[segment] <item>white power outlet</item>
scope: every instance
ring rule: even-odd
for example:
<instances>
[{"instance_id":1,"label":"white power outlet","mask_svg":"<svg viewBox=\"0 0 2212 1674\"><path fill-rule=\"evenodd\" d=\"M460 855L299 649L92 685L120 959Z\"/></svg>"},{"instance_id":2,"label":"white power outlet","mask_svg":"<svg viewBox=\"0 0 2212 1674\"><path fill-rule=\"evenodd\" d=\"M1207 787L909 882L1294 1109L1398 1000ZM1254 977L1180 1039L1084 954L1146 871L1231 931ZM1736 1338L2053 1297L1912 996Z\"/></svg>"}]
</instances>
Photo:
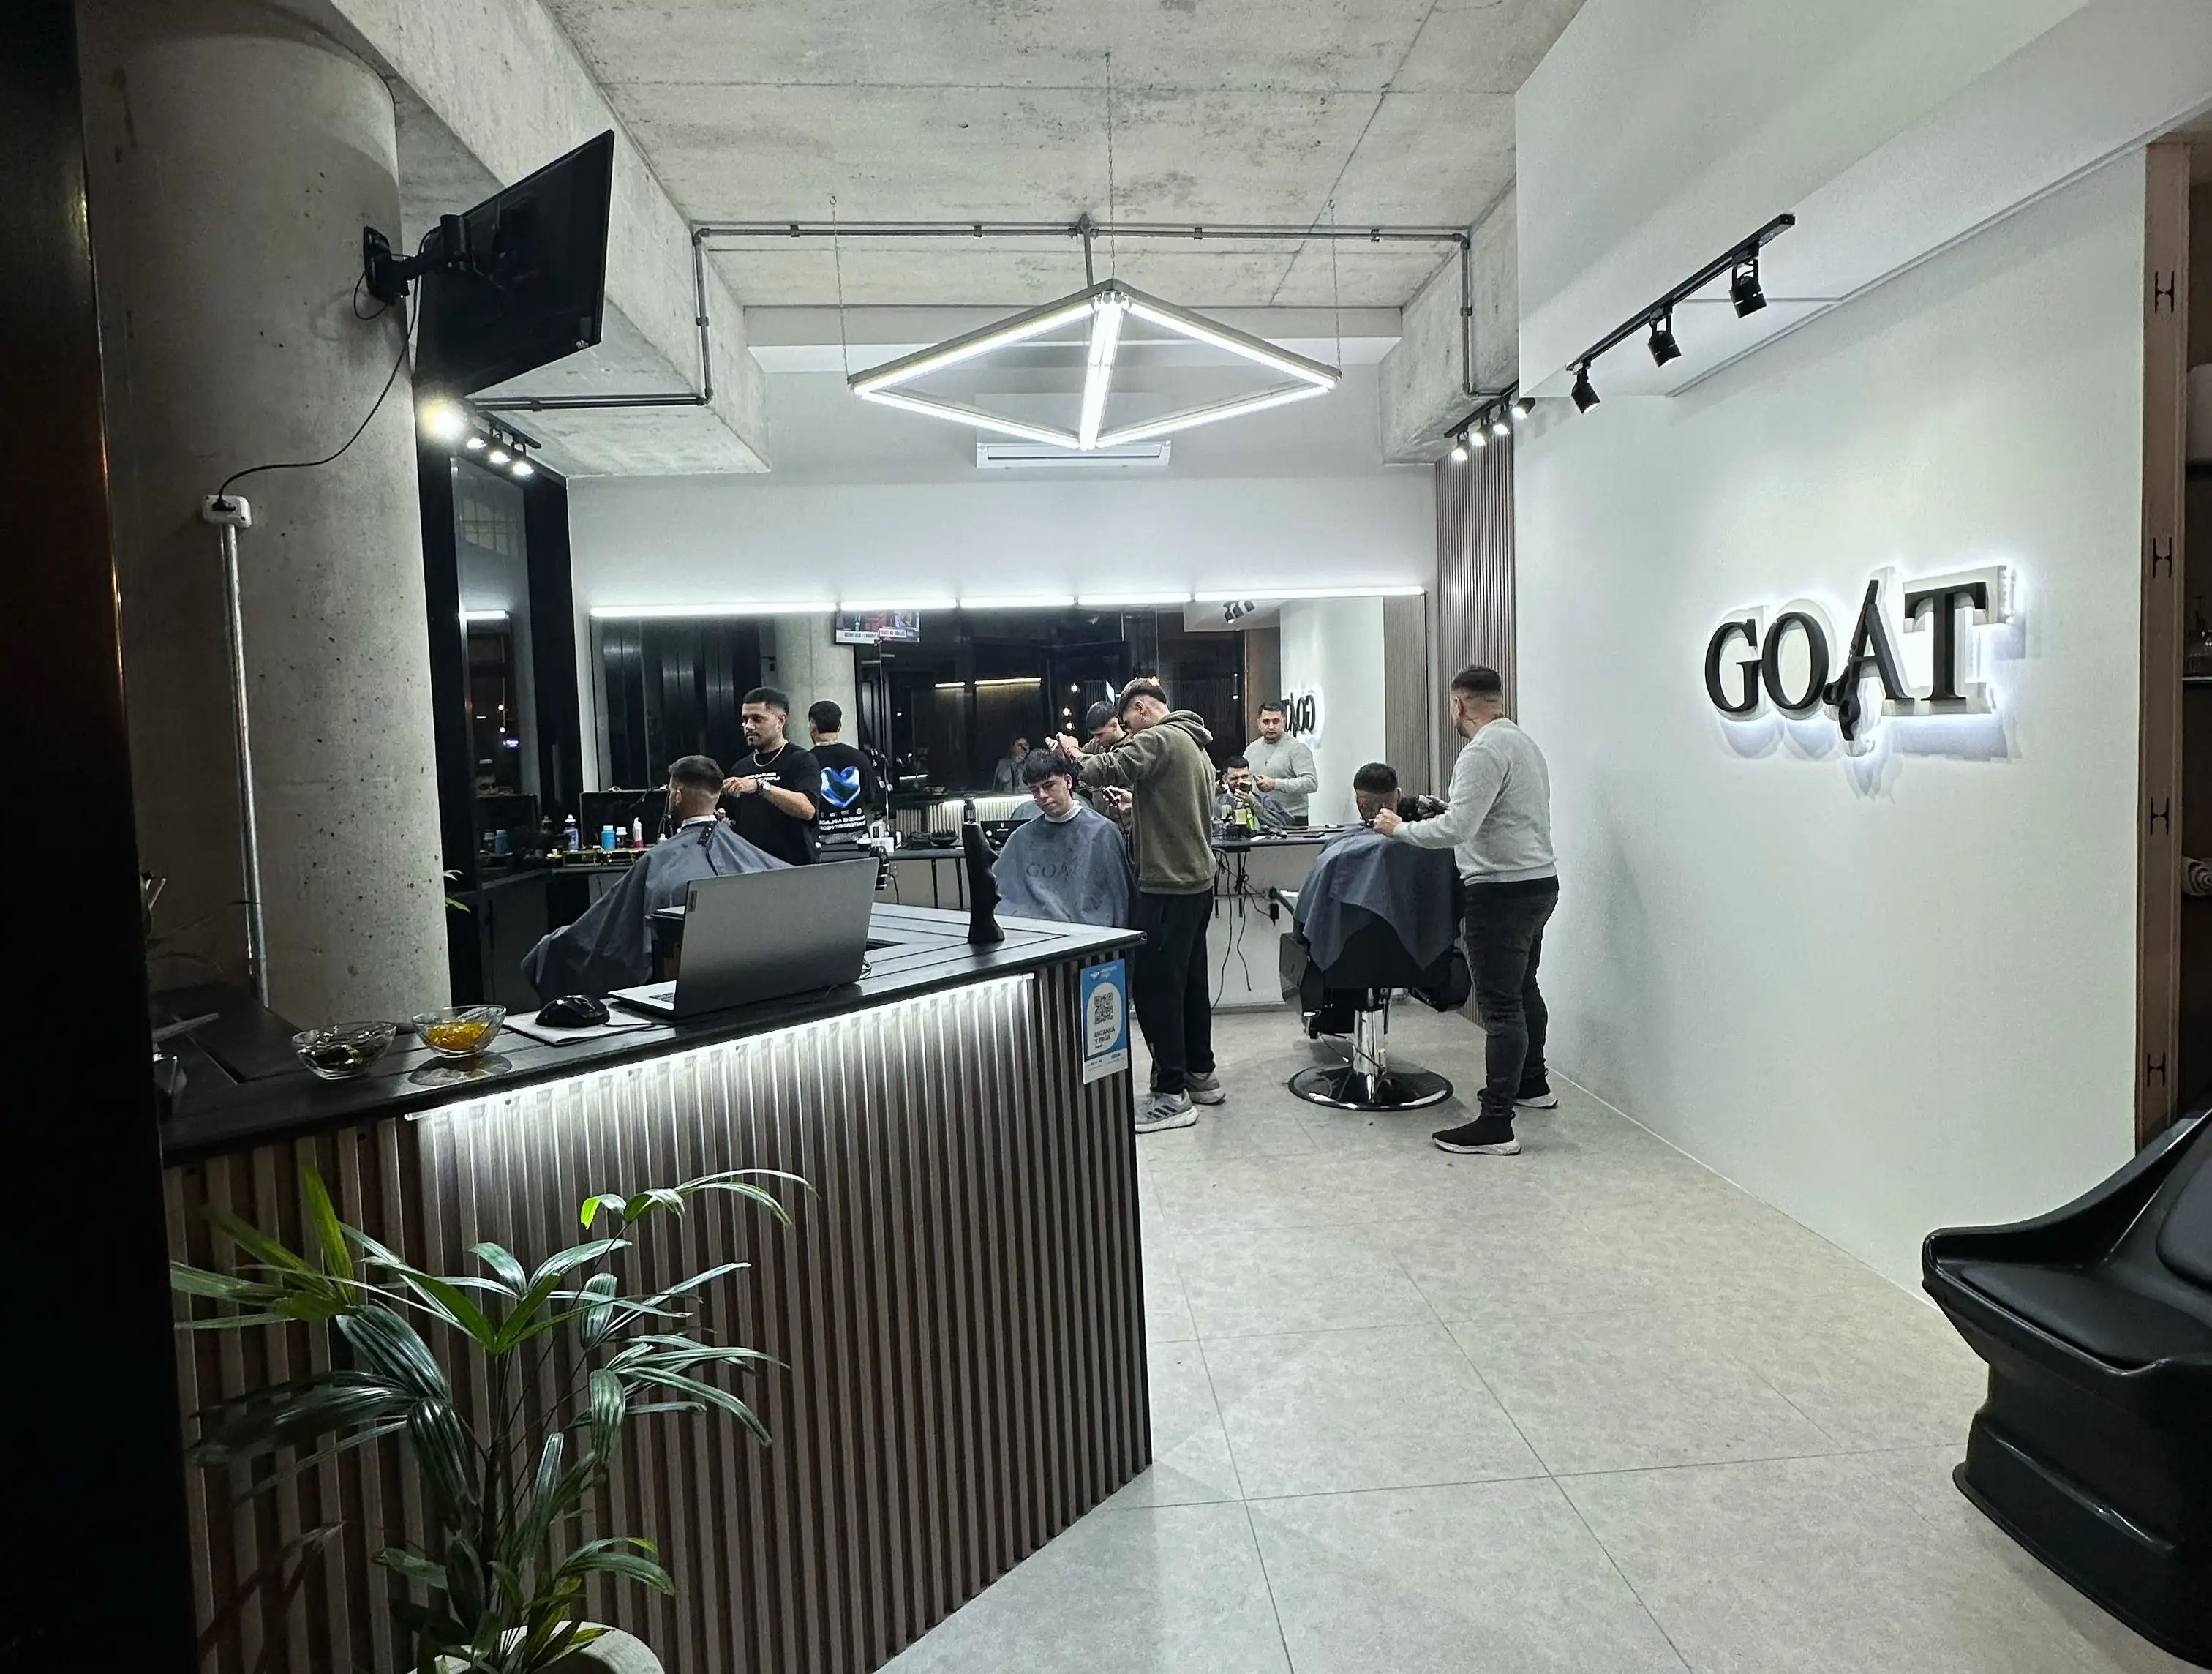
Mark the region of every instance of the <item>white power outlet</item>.
<instances>
[{"instance_id":1,"label":"white power outlet","mask_svg":"<svg viewBox=\"0 0 2212 1674\"><path fill-rule=\"evenodd\" d=\"M219 496L212 495L203 497L201 515L204 522L217 527L227 526L242 529L252 527L251 504L242 496L236 495Z\"/></svg>"}]
</instances>

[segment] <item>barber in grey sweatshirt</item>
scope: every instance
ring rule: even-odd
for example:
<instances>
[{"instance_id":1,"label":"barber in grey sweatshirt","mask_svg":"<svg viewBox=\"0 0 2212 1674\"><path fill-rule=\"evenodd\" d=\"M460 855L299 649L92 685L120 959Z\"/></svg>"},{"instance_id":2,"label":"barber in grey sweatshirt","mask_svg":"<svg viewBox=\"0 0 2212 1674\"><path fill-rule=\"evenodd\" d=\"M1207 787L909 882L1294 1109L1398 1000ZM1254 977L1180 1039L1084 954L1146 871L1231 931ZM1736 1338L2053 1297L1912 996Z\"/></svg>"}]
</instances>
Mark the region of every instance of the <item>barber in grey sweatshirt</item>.
<instances>
[{"instance_id":1,"label":"barber in grey sweatshirt","mask_svg":"<svg viewBox=\"0 0 2212 1674\"><path fill-rule=\"evenodd\" d=\"M1559 1102L1548 1086L1544 1051L1548 1014L1537 983L1542 933L1558 903L1559 884L1551 837L1547 766L1537 745L1504 713L1502 679L1495 671L1477 665L1454 676L1451 691L1454 725L1466 741L1453 769L1445 813L1432 819L1405 824L1388 808L1375 814L1374 827L1394 839L1427 848L1451 848L1467 890L1466 941L1476 996L1486 1033L1486 1077L1477 1120L1434 1135L1442 1149L1486 1154L1514 1154L1520 1147L1512 1126L1516 1108L1549 1109Z\"/></svg>"},{"instance_id":2,"label":"barber in grey sweatshirt","mask_svg":"<svg viewBox=\"0 0 2212 1674\"><path fill-rule=\"evenodd\" d=\"M1286 735L1286 710L1280 702L1264 703L1257 714L1259 737L1248 744L1244 753L1261 791L1272 794L1293 824L1303 825L1308 821L1309 798L1318 788L1317 770L1311 748L1301 740Z\"/></svg>"}]
</instances>

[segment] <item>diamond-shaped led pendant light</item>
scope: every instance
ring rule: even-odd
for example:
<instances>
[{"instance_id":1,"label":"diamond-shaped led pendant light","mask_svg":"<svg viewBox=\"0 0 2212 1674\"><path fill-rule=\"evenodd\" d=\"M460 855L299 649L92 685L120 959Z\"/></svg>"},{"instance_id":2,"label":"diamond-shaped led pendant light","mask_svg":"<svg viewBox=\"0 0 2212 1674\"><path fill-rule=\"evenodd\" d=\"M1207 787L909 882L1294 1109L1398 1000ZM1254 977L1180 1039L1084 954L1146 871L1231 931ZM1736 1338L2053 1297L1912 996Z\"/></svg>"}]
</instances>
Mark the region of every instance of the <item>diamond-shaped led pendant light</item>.
<instances>
[{"instance_id":1,"label":"diamond-shaped led pendant light","mask_svg":"<svg viewBox=\"0 0 2212 1674\"><path fill-rule=\"evenodd\" d=\"M1084 452L1128 444L1326 393L1340 381L1340 371L1210 319L1160 301L1110 278L1079 292L848 378L849 388L864 399L1018 438ZM1261 391L1183 410L1109 431L1101 429L1126 316L1132 316L1177 335L1218 349L1287 375L1290 380ZM1067 430L1006 417L970 405L915 393L906 386L932 374L1036 338L1087 316L1090 323L1084 387L1076 429Z\"/></svg>"}]
</instances>

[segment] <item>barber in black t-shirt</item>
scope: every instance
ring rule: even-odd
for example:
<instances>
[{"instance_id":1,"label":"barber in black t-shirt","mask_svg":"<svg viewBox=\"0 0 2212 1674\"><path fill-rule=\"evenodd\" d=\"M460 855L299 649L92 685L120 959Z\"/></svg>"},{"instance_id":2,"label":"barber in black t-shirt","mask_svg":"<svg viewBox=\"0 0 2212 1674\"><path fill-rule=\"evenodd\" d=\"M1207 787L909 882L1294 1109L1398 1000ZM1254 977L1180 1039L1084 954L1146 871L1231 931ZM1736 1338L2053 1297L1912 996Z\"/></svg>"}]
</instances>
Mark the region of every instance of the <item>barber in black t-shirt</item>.
<instances>
[{"instance_id":1,"label":"barber in black t-shirt","mask_svg":"<svg viewBox=\"0 0 2212 1674\"><path fill-rule=\"evenodd\" d=\"M741 725L751 752L732 764L732 776L723 782L721 808L730 818L738 835L773 855L795 865L816 860L820 769L814 755L786 739L790 700L780 691L762 686L745 694L741 710Z\"/></svg>"},{"instance_id":2,"label":"barber in black t-shirt","mask_svg":"<svg viewBox=\"0 0 2212 1674\"><path fill-rule=\"evenodd\" d=\"M813 703L807 713L811 752L820 769L817 830L823 838L856 838L862 835L877 811L877 781L872 765L860 751L842 741L842 710L837 703L824 699Z\"/></svg>"}]
</instances>

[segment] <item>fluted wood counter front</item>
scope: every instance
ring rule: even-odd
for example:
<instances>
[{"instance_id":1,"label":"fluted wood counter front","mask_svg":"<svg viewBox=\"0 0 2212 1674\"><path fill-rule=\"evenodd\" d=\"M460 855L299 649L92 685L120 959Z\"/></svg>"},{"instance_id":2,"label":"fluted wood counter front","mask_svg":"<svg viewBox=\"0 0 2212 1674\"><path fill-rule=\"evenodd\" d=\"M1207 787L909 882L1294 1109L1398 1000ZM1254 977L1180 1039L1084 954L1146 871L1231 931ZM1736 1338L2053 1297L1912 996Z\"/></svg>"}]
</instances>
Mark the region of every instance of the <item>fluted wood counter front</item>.
<instances>
[{"instance_id":1,"label":"fluted wood counter front","mask_svg":"<svg viewBox=\"0 0 2212 1674\"><path fill-rule=\"evenodd\" d=\"M593 1615L639 1633L678 1671L873 1669L1143 1469L1151 1453L1128 1074L1080 1081L1078 974L1128 939L1073 928L976 959L964 978L938 974L904 996L880 992L780 1026L667 1032L659 1048L396 1112L283 1125L170 1166L172 1245L181 1257L210 1256L200 1204L213 1201L296 1233L298 1166L312 1160L331 1184L343 1216L437 1270L466 1270L470 1244L488 1238L537 1257L573 1239L579 1199L744 1166L788 1169L815 1184L788 1233L757 1210L712 1194L684 1217L646 1222L644 1281L662 1283L724 1259L753 1262L708 1309L715 1332L778 1357L750 1391L775 1443L762 1450L724 1418L685 1415L635 1423L607 1495L575 1537L623 1531L653 1537L679 1586L673 1600L626 1586L594 1595ZM269 1645L276 1669L397 1669L386 1578L368 1555L419 1515L405 1462L388 1447L324 1464L242 1513L219 1477L193 1482L201 1616L299 1530L345 1520L288 1614L264 1604L226 1634L217 1666L242 1671ZM181 1337L179 1361L186 1409L301 1364L307 1338L274 1332ZM541 1400L568 1374L557 1359L544 1370Z\"/></svg>"}]
</instances>

